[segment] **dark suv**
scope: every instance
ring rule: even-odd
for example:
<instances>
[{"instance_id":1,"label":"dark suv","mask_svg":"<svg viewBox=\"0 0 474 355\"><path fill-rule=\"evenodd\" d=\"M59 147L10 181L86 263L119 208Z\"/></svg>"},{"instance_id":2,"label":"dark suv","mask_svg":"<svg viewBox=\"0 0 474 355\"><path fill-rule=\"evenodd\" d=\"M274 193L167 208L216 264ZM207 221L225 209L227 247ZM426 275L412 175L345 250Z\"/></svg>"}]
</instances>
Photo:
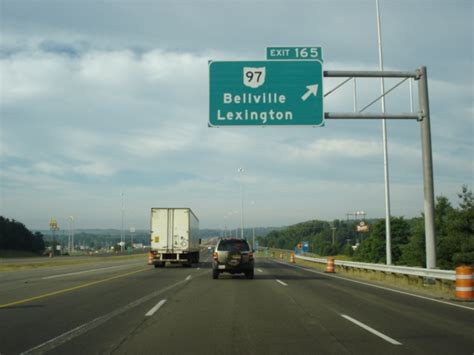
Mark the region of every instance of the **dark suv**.
<instances>
[{"instance_id":1,"label":"dark suv","mask_svg":"<svg viewBox=\"0 0 474 355\"><path fill-rule=\"evenodd\" d=\"M243 239L223 239L218 242L214 254L213 252L212 273L214 279L218 279L219 273L226 272L233 274L238 273L244 273L248 279L253 279L254 275L254 257L247 241Z\"/></svg>"}]
</instances>

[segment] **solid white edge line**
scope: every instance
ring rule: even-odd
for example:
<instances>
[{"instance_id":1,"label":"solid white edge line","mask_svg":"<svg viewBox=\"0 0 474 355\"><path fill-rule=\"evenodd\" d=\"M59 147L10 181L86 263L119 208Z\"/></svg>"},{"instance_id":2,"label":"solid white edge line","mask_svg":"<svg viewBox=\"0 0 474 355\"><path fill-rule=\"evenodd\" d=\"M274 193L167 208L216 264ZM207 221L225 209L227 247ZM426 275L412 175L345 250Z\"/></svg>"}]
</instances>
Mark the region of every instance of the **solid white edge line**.
<instances>
[{"instance_id":1,"label":"solid white edge line","mask_svg":"<svg viewBox=\"0 0 474 355\"><path fill-rule=\"evenodd\" d=\"M157 311L165 304L167 300L166 299L162 299L164 300L159 301L155 306L148 311L148 312L144 315L148 317L153 315Z\"/></svg>"},{"instance_id":2,"label":"solid white edge line","mask_svg":"<svg viewBox=\"0 0 474 355\"><path fill-rule=\"evenodd\" d=\"M287 284L278 279L274 280L284 286L289 286Z\"/></svg>"},{"instance_id":3,"label":"solid white edge line","mask_svg":"<svg viewBox=\"0 0 474 355\"><path fill-rule=\"evenodd\" d=\"M303 270L314 273L329 277L332 277L337 279L355 283L361 284L363 285L381 289L388 291L418 298L431 301L448 305L474 311L474 308L469 307L448 302L424 296L414 294L390 288L364 282L347 278L341 277L334 275L299 266L286 264L286 263L274 260L274 262Z\"/></svg>"},{"instance_id":4,"label":"solid white edge line","mask_svg":"<svg viewBox=\"0 0 474 355\"><path fill-rule=\"evenodd\" d=\"M377 336L394 345L401 345L403 344L378 331L353 318L344 314L341 314L342 317L346 319L364 329Z\"/></svg>"},{"instance_id":5,"label":"solid white edge line","mask_svg":"<svg viewBox=\"0 0 474 355\"><path fill-rule=\"evenodd\" d=\"M114 266L102 268L93 269L75 272L67 273L63 274L59 274L50 276L42 277L43 280L58 278L63 277L77 275L93 272L98 271L111 269L116 268L123 268L127 266L121 265L117 265L119 266Z\"/></svg>"}]
</instances>

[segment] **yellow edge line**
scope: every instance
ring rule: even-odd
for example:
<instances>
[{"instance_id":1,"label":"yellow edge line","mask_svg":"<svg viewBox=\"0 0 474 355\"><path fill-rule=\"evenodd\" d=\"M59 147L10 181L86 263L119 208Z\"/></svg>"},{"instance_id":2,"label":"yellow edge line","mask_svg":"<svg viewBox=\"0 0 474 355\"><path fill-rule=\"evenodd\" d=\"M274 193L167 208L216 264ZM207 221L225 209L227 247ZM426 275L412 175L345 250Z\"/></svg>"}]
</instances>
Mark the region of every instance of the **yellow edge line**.
<instances>
[{"instance_id":1,"label":"yellow edge line","mask_svg":"<svg viewBox=\"0 0 474 355\"><path fill-rule=\"evenodd\" d=\"M131 275L142 271L149 270L149 268L142 269L127 273L118 275L104 279L91 282L76 286L56 291L48 293L17 301L5 304L0 304L0 309L8 307L33 301L68 292L95 285L101 283L112 280Z\"/></svg>"}]
</instances>

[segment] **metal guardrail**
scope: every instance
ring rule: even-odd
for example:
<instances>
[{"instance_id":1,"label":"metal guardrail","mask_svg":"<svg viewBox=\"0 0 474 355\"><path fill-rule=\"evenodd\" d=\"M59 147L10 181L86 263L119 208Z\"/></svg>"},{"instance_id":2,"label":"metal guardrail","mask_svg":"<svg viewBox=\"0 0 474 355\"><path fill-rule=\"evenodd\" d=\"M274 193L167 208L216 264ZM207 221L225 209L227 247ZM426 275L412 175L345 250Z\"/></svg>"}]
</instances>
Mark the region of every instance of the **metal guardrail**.
<instances>
[{"instance_id":1,"label":"metal guardrail","mask_svg":"<svg viewBox=\"0 0 474 355\"><path fill-rule=\"evenodd\" d=\"M415 267L399 266L369 263L335 260L335 265L339 266L362 269L378 271L389 273L406 275L438 279L456 281L455 271L453 270L428 269ZM297 259L326 264L327 262L327 258L318 258L296 255Z\"/></svg>"}]
</instances>

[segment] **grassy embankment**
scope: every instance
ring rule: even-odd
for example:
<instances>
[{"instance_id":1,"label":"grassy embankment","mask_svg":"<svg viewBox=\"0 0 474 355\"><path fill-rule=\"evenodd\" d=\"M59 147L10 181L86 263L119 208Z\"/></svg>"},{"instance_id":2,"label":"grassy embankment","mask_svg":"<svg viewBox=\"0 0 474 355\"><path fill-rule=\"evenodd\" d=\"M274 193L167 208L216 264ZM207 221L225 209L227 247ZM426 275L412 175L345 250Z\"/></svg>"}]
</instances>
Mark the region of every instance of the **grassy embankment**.
<instances>
[{"instance_id":1,"label":"grassy embankment","mask_svg":"<svg viewBox=\"0 0 474 355\"><path fill-rule=\"evenodd\" d=\"M335 271L337 275L353 279L357 279L363 281L367 281L382 286L388 286L405 291L409 291L434 297L453 299L455 290L455 282L447 280L427 280L422 277L403 275L371 270L343 267L337 265ZM267 253L259 253L256 257L265 257L272 258L289 263L290 255L294 252L289 250L273 249L269 249ZM307 261L296 258L296 264L303 267L310 268L320 271L325 271L327 264ZM332 257L336 260L351 260L351 258L345 255L337 255ZM307 253L306 256L318 258L326 258L328 257Z\"/></svg>"}]
</instances>

